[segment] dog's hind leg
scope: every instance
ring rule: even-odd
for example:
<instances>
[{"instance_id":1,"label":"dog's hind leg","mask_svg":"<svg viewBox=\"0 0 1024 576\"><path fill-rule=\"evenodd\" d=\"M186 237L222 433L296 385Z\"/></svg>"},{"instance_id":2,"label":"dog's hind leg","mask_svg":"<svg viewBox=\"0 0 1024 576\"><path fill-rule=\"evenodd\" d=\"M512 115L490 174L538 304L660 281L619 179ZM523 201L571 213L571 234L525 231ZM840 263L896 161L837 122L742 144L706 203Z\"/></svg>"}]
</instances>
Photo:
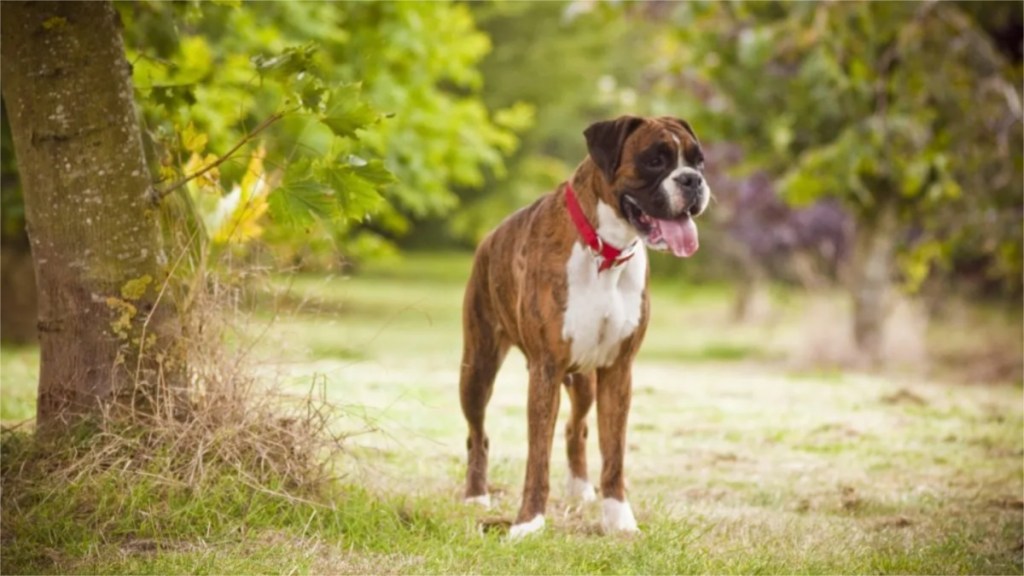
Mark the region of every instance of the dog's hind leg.
<instances>
[{"instance_id":1,"label":"dog's hind leg","mask_svg":"<svg viewBox=\"0 0 1024 576\"><path fill-rule=\"evenodd\" d=\"M565 435L569 468L569 477L567 483L567 498L570 503L586 503L596 499L595 489L588 479L586 448L586 442L588 435L588 429L586 418L595 398L595 375L591 373L574 373L567 375L564 381L571 403L571 414L565 428Z\"/></svg>"},{"instance_id":2,"label":"dog's hind leg","mask_svg":"<svg viewBox=\"0 0 1024 576\"><path fill-rule=\"evenodd\" d=\"M469 433L467 441L468 460L465 497L466 501L489 506L490 502L487 483L489 441L484 429L485 410L493 391L493 384L498 370L510 346L509 342L499 334L494 324L497 320L488 313L485 299L488 295L475 292L472 281L466 295L464 311L464 348L460 374L460 396L462 409L467 422Z\"/></svg>"}]
</instances>

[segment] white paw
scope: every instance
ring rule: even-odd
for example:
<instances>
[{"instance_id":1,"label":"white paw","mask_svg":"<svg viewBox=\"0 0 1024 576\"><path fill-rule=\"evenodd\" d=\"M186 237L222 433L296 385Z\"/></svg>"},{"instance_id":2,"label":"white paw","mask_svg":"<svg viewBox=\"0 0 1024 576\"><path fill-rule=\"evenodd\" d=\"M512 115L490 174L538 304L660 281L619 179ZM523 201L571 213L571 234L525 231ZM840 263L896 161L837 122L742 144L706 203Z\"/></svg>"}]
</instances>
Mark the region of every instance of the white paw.
<instances>
[{"instance_id":1,"label":"white paw","mask_svg":"<svg viewBox=\"0 0 1024 576\"><path fill-rule=\"evenodd\" d=\"M531 534L537 533L543 530L545 525L545 520L543 515L539 514L528 522L513 525L510 529L508 536L509 540L517 540Z\"/></svg>"},{"instance_id":2,"label":"white paw","mask_svg":"<svg viewBox=\"0 0 1024 576\"><path fill-rule=\"evenodd\" d=\"M587 503L595 501L597 498L595 490L592 484L586 480L570 476L567 483L567 500L572 503Z\"/></svg>"},{"instance_id":3,"label":"white paw","mask_svg":"<svg viewBox=\"0 0 1024 576\"><path fill-rule=\"evenodd\" d=\"M607 534L615 532L620 532L635 533L639 531L633 512L629 503L611 498L605 498L602 503L602 529Z\"/></svg>"},{"instance_id":4,"label":"white paw","mask_svg":"<svg viewBox=\"0 0 1024 576\"><path fill-rule=\"evenodd\" d=\"M465 498L464 502L467 504L472 504L481 506L485 509L489 509L491 505L491 500L489 494L485 494L481 495Z\"/></svg>"}]
</instances>

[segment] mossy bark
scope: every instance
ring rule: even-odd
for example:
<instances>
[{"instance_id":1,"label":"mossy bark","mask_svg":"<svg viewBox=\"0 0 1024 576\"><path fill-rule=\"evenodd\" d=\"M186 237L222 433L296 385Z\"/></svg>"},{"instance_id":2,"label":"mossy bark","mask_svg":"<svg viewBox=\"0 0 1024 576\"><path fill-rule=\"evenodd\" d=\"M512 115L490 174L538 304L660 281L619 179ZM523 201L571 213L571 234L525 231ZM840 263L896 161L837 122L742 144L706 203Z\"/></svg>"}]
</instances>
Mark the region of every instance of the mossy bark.
<instances>
[{"instance_id":1,"label":"mossy bark","mask_svg":"<svg viewBox=\"0 0 1024 576\"><path fill-rule=\"evenodd\" d=\"M0 31L2 35L2 88L13 137L24 194L26 220L38 290L41 358L37 414L39 429L62 428L82 414L95 414L106 402L123 396L150 399L181 382L180 325L172 302L160 296L168 262L161 245L157 208L153 205L150 178L145 164L133 94L130 67L126 61L119 17L109 2L4 2L0 4Z\"/></svg>"}]
</instances>

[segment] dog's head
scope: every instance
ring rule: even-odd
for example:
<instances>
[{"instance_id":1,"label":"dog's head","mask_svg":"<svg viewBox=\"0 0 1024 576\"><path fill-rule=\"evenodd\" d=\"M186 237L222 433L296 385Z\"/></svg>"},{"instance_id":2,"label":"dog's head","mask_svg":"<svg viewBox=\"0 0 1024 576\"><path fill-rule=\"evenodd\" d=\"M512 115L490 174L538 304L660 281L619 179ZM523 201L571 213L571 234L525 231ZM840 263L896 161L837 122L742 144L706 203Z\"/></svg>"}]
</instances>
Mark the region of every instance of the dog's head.
<instances>
[{"instance_id":1,"label":"dog's head","mask_svg":"<svg viewBox=\"0 0 1024 576\"><path fill-rule=\"evenodd\" d=\"M678 257L690 257L698 248L697 230L693 220L707 208L711 192L703 176L703 154L696 135L686 121L670 117L645 118L624 116L617 119L593 124L584 131L590 158L602 176L606 185L598 187L601 200L607 203L639 233L649 247L659 250L669 250Z\"/></svg>"}]
</instances>

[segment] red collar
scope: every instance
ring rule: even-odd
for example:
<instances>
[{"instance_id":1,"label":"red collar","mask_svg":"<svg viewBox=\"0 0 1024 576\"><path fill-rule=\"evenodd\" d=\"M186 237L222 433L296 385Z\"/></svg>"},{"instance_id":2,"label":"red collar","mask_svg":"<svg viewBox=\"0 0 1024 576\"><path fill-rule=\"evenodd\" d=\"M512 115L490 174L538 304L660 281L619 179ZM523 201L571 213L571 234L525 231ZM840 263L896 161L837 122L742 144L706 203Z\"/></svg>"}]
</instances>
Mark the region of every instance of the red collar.
<instances>
[{"instance_id":1,"label":"red collar","mask_svg":"<svg viewBox=\"0 0 1024 576\"><path fill-rule=\"evenodd\" d=\"M566 182L565 195L566 206L570 215L581 238L595 256L600 259L599 272L622 264L629 260L635 253L631 246L625 255L626 250L617 248L603 241L588 220L581 207L570 182Z\"/></svg>"}]
</instances>

